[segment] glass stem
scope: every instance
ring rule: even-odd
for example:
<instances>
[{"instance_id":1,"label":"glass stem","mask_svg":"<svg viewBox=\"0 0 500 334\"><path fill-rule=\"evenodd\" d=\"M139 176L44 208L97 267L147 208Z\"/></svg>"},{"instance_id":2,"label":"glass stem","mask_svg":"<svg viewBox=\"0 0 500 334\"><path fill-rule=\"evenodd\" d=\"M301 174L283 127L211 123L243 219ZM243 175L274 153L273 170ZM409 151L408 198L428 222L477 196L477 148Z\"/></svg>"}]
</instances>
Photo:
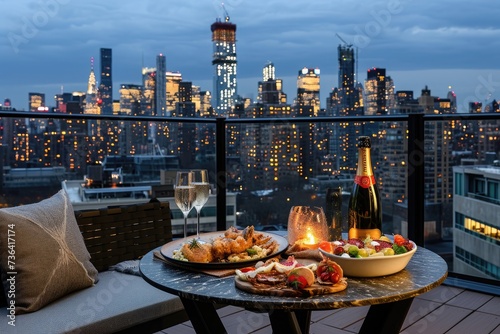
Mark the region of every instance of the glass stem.
<instances>
[{"instance_id":1,"label":"glass stem","mask_svg":"<svg viewBox=\"0 0 500 334\"><path fill-rule=\"evenodd\" d=\"M184 218L184 238L187 238L187 216L185 213Z\"/></svg>"},{"instance_id":2,"label":"glass stem","mask_svg":"<svg viewBox=\"0 0 500 334\"><path fill-rule=\"evenodd\" d=\"M200 211L197 210L197 239L201 238L200 237L199 234L200 236Z\"/></svg>"}]
</instances>

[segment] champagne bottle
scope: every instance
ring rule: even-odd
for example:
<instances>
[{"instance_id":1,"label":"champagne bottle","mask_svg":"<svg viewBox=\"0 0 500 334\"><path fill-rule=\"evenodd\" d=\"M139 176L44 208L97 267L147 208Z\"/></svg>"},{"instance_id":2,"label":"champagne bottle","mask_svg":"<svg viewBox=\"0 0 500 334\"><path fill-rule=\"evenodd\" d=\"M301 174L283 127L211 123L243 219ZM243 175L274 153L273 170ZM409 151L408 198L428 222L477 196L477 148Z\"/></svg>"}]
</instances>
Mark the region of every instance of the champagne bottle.
<instances>
[{"instance_id":1,"label":"champagne bottle","mask_svg":"<svg viewBox=\"0 0 500 334\"><path fill-rule=\"evenodd\" d=\"M382 212L380 196L373 172L370 153L371 145L370 137L366 136L362 136L358 138L358 161L357 170L352 191L349 202L349 211L348 215L349 229L348 234L349 238L358 238L363 240L369 237L374 240L379 239L382 233Z\"/></svg>"}]
</instances>

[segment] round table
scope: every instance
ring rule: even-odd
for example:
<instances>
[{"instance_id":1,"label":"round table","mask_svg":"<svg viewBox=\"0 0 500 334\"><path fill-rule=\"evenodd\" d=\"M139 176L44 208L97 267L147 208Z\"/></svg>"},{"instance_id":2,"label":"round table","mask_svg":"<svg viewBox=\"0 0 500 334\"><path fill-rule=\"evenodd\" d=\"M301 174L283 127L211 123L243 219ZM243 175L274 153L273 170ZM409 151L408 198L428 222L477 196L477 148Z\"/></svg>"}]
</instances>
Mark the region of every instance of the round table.
<instances>
[{"instance_id":1,"label":"round table","mask_svg":"<svg viewBox=\"0 0 500 334\"><path fill-rule=\"evenodd\" d=\"M180 297L197 333L226 333L225 329L216 312L215 304L240 306L250 310L269 313L273 333L309 333L311 311L348 307L371 305L362 327L360 333L399 333L407 313L415 296L422 294L440 285L447 277L447 264L440 256L420 246L405 269L396 274L373 278L361 278L347 277L348 288L341 292L304 298L298 297L284 297L253 294L235 288L234 276L219 278L199 272L181 269L154 258L152 250L140 262L140 271L145 280L157 288L176 295Z\"/></svg>"}]
</instances>

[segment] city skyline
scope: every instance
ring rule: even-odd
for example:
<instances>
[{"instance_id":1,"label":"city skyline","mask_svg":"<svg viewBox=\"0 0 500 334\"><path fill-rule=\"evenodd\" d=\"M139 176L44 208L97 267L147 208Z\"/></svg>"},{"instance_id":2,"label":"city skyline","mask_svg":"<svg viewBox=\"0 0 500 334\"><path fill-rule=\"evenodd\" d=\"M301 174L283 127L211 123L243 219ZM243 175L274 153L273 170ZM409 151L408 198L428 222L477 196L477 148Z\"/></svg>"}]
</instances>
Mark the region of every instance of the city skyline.
<instances>
[{"instance_id":1,"label":"city skyline","mask_svg":"<svg viewBox=\"0 0 500 334\"><path fill-rule=\"evenodd\" d=\"M268 1L258 5L242 0L231 0L224 4L232 23L237 24L238 94L255 99L262 69L268 60L276 65L276 77L283 80L285 93L289 94L289 103L295 97L297 71L304 67L321 69L321 92L320 101L323 108L330 89L338 85L337 45L347 42L358 49L357 80L364 84L367 69L373 67L385 68L396 84L396 90L413 90L416 97L426 85L434 96L445 97L449 86L457 93L459 110L463 111L468 101L486 102L492 99L500 99L500 71L496 66L493 50L498 29L494 28L499 13L485 1L472 4L443 1L439 3L399 1L376 1L360 7L358 1L346 3L325 1L296 1L292 4L282 1ZM0 102L9 97L16 108L27 109L29 91L45 93L47 104L53 104L53 95L60 92L85 91L90 67L90 57L98 58L100 47L113 49L113 84L115 97L119 85L141 83L141 66L154 67L157 54L164 53L168 71L181 71L184 80L191 81L203 90L212 90L212 46L210 25L225 14L220 2L172 1L168 3L149 2L126 4L110 1L104 3L61 0L40 0L29 4L0 1L3 13L11 13L0 24L5 37L0 43L0 50L4 59L0 81Z\"/></svg>"}]
</instances>

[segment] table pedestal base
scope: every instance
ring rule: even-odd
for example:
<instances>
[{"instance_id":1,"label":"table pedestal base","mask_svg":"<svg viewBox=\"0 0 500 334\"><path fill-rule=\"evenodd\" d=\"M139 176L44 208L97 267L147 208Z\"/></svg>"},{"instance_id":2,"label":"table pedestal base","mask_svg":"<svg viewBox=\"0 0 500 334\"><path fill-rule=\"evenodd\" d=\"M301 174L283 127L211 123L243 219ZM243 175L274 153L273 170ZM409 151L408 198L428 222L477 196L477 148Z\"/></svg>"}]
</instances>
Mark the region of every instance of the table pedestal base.
<instances>
[{"instance_id":1,"label":"table pedestal base","mask_svg":"<svg viewBox=\"0 0 500 334\"><path fill-rule=\"evenodd\" d=\"M389 334L393 333L395 334L399 333L414 298L410 298L386 304L381 304L371 305L359 332L361 334L385 333Z\"/></svg>"},{"instance_id":2,"label":"table pedestal base","mask_svg":"<svg viewBox=\"0 0 500 334\"><path fill-rule=\"evenodd\" d=\"M269 315L272 329L274 334L296 334L309 333L309 329L311 321L311 310L305 310L304 311L298 310L292 311L282 310L273 310L269 311Z\"/></svg>"},{"instance_id":3,"label":"table pedestal base","mask_svg":"<svg viewBox=\"0 0 500 334\"><path fill-rule=\"evenodd\" d=\"M359 334L373 334L377 333L386 334L398 334L400 330L414 298L409 298L404 300L383 304L371 305L360 330ZM214 304L181 298L183 304L186 311L197 334L223 334L227 333L221 320L216 311ZM275 309L268 311L272 329L274 334L305 334L309 333L311 318L311 310L287 310Z\"/></svg>"},{"instance_id":4,"label":"table pedestal base","mask_svg":"<svg viewBox=\"0 0 500 334\"><path fill-rule=\"evenodd\" d=\"M192 324L197 334L226 334L227 332L219 316L216 311L214 304L204 302L200 302L184 298L181 298L181 300Z\"/></svg>"}]
</instances>

